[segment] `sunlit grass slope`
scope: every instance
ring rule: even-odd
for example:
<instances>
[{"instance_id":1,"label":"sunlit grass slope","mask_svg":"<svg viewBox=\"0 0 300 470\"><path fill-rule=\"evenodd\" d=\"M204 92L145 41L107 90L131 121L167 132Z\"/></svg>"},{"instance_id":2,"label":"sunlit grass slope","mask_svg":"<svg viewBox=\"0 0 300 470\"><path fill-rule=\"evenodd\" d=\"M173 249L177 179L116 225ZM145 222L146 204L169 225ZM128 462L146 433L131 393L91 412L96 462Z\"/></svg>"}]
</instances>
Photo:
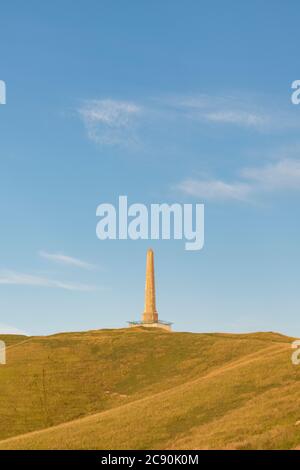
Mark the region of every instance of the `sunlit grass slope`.
<instances>
[{"instance_id":1,"label":"sunlit grass slope","mask_svg":"<svg viewBox=\"0 0 300 470\"><path fill-rule=\"evenodd\" d=\"M8 365L0 367L0 427L1 437L0 448L32 449L55 448L128 449L175 448L294 448L300 441L300 426L296 425L300 418L300 368L291 364L291 339L272 333L261 333L244 335L175 333L143 329L125 329L62 334L46 337L34 337L25 342L21 337L8 351Z\"/></svg>"}]
</instances>

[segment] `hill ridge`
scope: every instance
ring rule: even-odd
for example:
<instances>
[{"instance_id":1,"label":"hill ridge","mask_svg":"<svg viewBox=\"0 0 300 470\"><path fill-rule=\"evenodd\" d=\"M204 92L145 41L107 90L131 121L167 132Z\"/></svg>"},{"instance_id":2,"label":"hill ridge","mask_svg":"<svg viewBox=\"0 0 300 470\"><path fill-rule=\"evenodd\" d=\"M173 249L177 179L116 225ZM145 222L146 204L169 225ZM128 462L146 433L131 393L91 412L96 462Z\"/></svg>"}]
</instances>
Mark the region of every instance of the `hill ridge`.
<instances>
[{"instance_id":1,"label":"hill ridge","mask_svg":"<svg viewBox=\"0 0 300 470\"><path fill-rule=\"evenodd\" d=\"M219 448L268 448L266 443L276 448L295 448L300 441L300 430L294 425L300 418L298 410L300 405L295 397L300 371L291 365L290 356L291 338L275 333L230 334L214 333L168 333L156 331L121 329L51 335L47 337L31 337L9 349L8 365L0 369L0 379L4 393L0 398L0 449L27 449L60 448L98 449Z\"/></svg>"},{"instance_id":2,"label":"hill ridge","mask_svg":"<svg viewBox=\"0 0 300 470\"><path fill-rule=\"evenodd\" d=\"M49 430L62 429L70 425L79 424L84 421L88 421L97 417L108 415L116 412L121 409L129 408L138 404L161 397L170 393L182 390L196 383L216 376L232 369L243 366L260 359L262 354L266 360L270 355L273 357L275 353L280 353L288 347L286 343L279 344L281 345L274 345L268 346L257 352L248 354L248 355L231 363L223 365L219 368L212 371L206 375L197 378L163 391L151 396L147 396L113 408L90 415L88 415L44 429L38 430L9 438L0 441L0 445L11 442L17 441L21 438L24 438L36 435L46 434Z\"/></svg>"}]
</instances>

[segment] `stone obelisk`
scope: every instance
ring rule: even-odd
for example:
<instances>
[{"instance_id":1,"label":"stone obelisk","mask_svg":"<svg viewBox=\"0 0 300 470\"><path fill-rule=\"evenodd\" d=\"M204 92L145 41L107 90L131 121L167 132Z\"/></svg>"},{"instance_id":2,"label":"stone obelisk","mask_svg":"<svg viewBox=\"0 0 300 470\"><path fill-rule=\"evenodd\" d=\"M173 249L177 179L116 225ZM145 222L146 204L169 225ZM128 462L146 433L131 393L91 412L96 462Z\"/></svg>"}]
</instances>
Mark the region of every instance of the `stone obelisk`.
<instances>
[{"instance_id":1,"label":"stone obelisk","mask_svg":"<svg viewBox=\"0 0 300 470\"><path fill-rule=\"evenodd\" d=\"M154 323L158 322L158 314L156 308L155 280L154 267L154 254L152 249L148 249L147 253L146 268L145 296L145 306L144 311L142 317L142 322L147 323Z\"/></svg>"},{"instance_id":2,"label":"stone obelisk","mask_svg":"<svg viewBox=\"0 0 300 470\"><path fill-rule=\"evenodd\" d=\"M155 277L154 268L154 254L152 249L148 249L147 253L146 266L145 300L144 311L143 313L141 321L129 321L129 327L161 328L170 332L172 328L172 322L163 321L158 319L158 313L156 309Z\"/></svg>"}]
</instances>

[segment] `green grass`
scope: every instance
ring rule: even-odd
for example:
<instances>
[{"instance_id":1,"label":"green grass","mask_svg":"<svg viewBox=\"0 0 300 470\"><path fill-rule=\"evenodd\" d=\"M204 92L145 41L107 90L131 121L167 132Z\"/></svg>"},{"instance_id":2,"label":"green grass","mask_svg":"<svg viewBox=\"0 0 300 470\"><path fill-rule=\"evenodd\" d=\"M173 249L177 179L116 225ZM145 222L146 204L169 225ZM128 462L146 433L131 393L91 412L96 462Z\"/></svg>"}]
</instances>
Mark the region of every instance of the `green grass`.
<instances>
[{"instance_id":1,"label":"green grass","mask_svg":"<svg viewBox=\"0 0 300 470\"><path fill-rule=\"evenodd\" d=\"M295 425L300 419L300 367L291 365L291 339L275 333L258 333L246 335L215 334L167 333L162 330L126 329L93 331L82 333L68 333L44 337L23 338L18 337L4 338L9 346L7 353L7 365L0 368L0 448L89 448L93 449L210 448L294 448L300 443L300 426Z\"/></svg>"}]
</instances>

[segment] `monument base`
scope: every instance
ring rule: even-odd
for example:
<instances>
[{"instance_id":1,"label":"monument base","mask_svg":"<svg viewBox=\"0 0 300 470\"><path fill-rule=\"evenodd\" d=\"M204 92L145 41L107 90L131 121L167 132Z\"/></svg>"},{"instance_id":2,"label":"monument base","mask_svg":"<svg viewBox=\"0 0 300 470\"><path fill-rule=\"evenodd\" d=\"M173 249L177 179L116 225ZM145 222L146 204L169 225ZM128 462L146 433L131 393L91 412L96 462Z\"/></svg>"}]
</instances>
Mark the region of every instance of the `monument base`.
<instances>
[{"instance_id":1,"label":"monument base","mask_svg":"<svg viewBox=\"0 0 300 470\"><path fill-rule=\"evenodd\" d=\"M161 321L153 322L155 321L150 322L142 321L135 321L133 322L128 322L130 328L131 327L138 327L155 328L159 328L163 329L167 331L172 331L172 323L170 322Z\"/></svg>"}]
</instances>

